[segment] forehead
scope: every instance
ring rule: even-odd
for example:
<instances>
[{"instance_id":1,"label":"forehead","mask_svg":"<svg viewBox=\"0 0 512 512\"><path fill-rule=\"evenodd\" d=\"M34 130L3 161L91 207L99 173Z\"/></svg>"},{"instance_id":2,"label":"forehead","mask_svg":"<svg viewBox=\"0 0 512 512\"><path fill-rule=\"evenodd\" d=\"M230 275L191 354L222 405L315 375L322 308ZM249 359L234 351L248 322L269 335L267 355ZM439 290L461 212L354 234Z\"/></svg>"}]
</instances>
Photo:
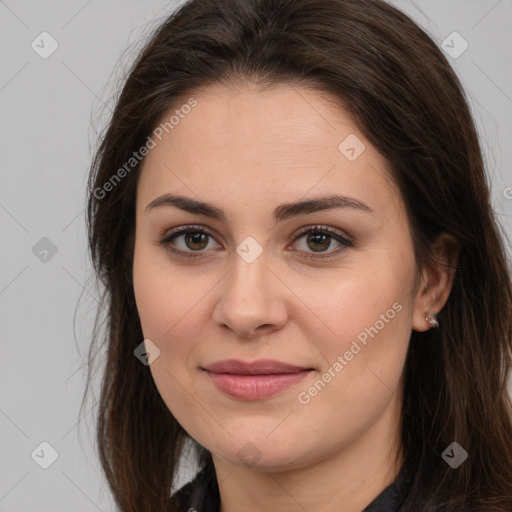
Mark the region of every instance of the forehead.
<instances>
[{"instance_id":1,"label":"forehead","mask_svg":"<svg viewBox=\"0 0 512 512\"><path fill-rule=\"evenodd\" d=\"M312 195L343 193L355 196L381 211L391 206L400 207L400 199L385 160L365 138L349 115L333 97L301 86L281 85L263 89L248 85L244 88L213 86L197 91L174 105L161 119L164 124L174 113L173 124L162 130L158 138L153 137L156 143L143 162L139 184L138 200L146 205L159 194L177 192L190 196L194 195L224 206L226 211L240 207L253 207L282 203L284 193L287 199L294 200ZM181 109L182 105L189 104L192 97L195 107Z\"/></svg>"}]
</instances>

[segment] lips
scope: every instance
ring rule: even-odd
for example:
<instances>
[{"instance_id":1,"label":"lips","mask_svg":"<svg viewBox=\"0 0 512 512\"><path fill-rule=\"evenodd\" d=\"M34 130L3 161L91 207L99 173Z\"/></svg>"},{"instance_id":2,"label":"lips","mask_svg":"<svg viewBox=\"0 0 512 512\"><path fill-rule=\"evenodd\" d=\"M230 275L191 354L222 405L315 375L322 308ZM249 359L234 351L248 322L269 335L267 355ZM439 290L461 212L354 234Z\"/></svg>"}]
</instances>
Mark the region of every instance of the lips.
<instances>
[{"instance_id":1,"label":"lips","mask_svg":"<svg viewBox=\"0 0 512 512\"><path fill-rule=\"evenodd\" d=\"M231 397L248 400L256 400L263 399L284 391L305 378L313 369L306 367L281 362L273 360L260 360L252 362L247 362L231 359L214 363L202 368L206 372L217 389Z\"/></svg>"},{"instance_id":2,"label":"lips","mask_svg":"<svg viewBox=\"0 0 512 512\"><path fill-rule=\"evenodd\" d=\"M204 367L205 370L217 373L225 373L243 375L260 375L279 374L300 372L310 368L289 364L273 360L259 360L252 362L244 362L239 360L231 359L229 360L220 361Z\"/></svg>"}]
</instances>

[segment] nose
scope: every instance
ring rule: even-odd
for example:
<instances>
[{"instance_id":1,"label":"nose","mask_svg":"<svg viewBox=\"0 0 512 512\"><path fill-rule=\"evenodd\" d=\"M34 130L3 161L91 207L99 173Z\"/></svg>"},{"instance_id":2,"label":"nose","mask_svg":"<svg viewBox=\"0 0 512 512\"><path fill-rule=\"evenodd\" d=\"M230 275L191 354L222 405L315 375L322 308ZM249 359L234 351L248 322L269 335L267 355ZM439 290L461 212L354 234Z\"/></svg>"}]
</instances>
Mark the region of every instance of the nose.
<instances>
[{"instance_id":1,"label":"nose","mask_svg":"<svg viewBox=\"0 0 512 512\"><path fill-rule=\"evenodd\" d=\"M220 287L220 296L215 306L213 317L214 322L222 328L230 329L239 336L251 339L280 329L286 324L288 316L286 294L289 290L277 276L277 272L270 267L264 253L250 264L236 254L232 268L225 276Z\"/></svg>"}]
</instances>

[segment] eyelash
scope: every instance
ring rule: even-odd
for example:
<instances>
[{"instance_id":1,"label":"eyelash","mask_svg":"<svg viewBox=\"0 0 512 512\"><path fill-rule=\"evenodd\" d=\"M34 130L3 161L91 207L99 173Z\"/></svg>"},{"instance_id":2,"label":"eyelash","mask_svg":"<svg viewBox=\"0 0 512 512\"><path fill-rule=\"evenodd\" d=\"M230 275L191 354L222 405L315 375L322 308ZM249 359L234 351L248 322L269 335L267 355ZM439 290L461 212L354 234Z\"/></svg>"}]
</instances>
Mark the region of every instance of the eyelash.
<instances>
[{"instance_id":1,"label":"eyelash","mask_svg":"<svg viewBox=\"0 0 512 512\"><path fill-rule=\"evenodd\" d=\"M294 238L292 244L296 242L304 235L309 233L322 234L326 234L342 244L342 247L330 252L326 254L317 253L317 254L306 253L303 258L312 260L330 258L347 249L354 246L353 242L326 226L317 225L305 228L293 234ZM204 258L202 252L197 254L189 254L188 252L176 249L172 247L171 242L174 238L184 234L195 233L202 233L214 239L213 235L199 226L189 225L168 233L159 243L165 250L182 257L193 258Z\"/></svg>"}]
</instances>

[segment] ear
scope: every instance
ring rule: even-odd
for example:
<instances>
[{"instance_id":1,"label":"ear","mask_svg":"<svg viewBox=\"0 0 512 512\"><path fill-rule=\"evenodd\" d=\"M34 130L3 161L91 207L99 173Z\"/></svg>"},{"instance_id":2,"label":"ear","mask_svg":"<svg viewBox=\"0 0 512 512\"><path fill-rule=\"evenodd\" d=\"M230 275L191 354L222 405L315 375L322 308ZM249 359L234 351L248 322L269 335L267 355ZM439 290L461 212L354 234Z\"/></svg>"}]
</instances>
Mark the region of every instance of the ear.
<instances>
[{"instance_id":1,"label":"ear","mask_svg":"<svg viewBox=\"0 0 512 512\"><path fill-rule=\"evenodd\" d=\"M412 326L413 330L420 332L428 331L430 327L425 317L429 314L438 314L444 306L449 296L451 291L456 270L460 245L456 238L446 233L441 233L432 244L432 251L434 256L433 261L427 263L422 273L417 293L415 299Z\"/></svg>"}]
</instances>

